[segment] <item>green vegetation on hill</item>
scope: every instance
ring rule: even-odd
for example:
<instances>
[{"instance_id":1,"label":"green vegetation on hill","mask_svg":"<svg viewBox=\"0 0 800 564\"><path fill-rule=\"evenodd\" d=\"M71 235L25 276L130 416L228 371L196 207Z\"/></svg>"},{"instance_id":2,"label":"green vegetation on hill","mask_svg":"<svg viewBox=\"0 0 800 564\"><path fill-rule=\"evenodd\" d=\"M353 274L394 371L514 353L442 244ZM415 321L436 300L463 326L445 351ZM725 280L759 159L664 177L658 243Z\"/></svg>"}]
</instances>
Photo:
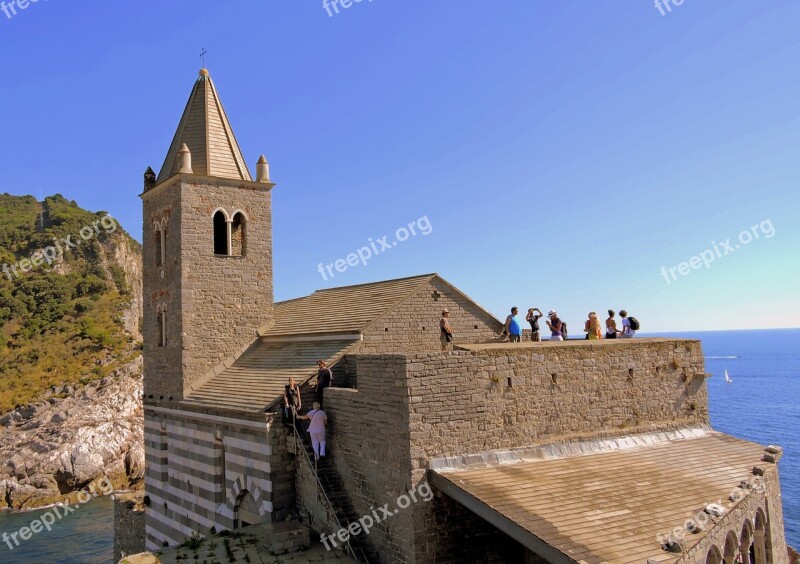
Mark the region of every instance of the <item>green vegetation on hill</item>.
<instances>
[{"instance_id":1,"label":"green vegetation on hill","mask_svg":"<svg viewBox=\"0 0 800 564\"><path fill-rule=\"evenodd\" d=\"M112 262L116 245L128 245L135 255L141 254L139 244L129 237L121 227L107 219L104 224L98 223L108 215L104 212L91 213L59 195L46 198L42 208L32 196L19 197L2 193L0 197L0 268L10 267L0 273L0 413L32 401L51 385L68 385L103 377L138 354L136 345L124 330L123 315L130 306L132 295L123 267ZM61 241L63 261L55 261L52 266L45 263L22 273L19 264L67 237L80 244L70 248ZM81 229L89 227L92 231L91 237L81 241Z\"/></svg>"}]
</instances>

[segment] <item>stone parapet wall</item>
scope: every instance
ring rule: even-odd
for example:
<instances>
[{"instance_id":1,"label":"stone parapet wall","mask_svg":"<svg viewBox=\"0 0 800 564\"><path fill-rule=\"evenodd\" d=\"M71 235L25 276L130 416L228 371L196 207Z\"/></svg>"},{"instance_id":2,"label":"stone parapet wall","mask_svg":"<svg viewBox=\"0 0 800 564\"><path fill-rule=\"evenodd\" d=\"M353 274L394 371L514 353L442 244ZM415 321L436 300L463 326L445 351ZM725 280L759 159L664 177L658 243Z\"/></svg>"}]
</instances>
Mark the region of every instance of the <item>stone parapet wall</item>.
<instances>
[{"instance_id":1,"label":"stone parapet wall","mask_svg":"<svg viewBox=\"0 0 800 564\"><path fill-rule=\"evenodd\" d=\"M533 446L560 440L627 435L635 432L708 424L708 409L702 352L698 340L643 340L591 343L580 341L560 343L487 345L470 351L399 354L358 354L346 357L347 370L356 369L357 390L333 389L326 391L326 410L331 420L330 441L334 460L358 510L366 514L371 506L379 507L422 483L430 461L448 456ZM459 553L478 554L488 562L500 561L508 555L490 553L491 538L503 538L492 526L471 517L449 499L437 497L433 502L414 505L375 528L370 535L388 562L457 562Z\"/></svg>"}]
</instances>

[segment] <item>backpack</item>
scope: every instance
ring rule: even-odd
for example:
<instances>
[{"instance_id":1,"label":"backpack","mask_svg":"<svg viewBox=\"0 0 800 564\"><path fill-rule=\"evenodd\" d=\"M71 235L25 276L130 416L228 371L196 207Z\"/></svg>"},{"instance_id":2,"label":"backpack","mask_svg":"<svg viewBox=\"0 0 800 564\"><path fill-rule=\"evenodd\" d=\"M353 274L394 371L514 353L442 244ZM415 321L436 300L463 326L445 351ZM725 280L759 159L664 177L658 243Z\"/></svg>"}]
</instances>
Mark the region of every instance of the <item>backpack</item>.
<instances>
[{"instance_id":1,"label":"backpack","mask_svg":"<svg viewBox=\"0 0 800 564\"><path fill-rule=\"evenodd\" d=\"M567 323L562 321L561 330L561 334L564 339L568 339L568 336Z\"/></svg>"},{"instance_id":2,"label":"backpack","mask_svg":"<svg viewBox=\"0 0 800 564\"><path fill-rule=\"evenodd\" d=\"M640 324L636 318L632 316L629 316L628 319L630 324L630 328L635 331L638 331L640 327Z\"/></svg>"}]
</instances>

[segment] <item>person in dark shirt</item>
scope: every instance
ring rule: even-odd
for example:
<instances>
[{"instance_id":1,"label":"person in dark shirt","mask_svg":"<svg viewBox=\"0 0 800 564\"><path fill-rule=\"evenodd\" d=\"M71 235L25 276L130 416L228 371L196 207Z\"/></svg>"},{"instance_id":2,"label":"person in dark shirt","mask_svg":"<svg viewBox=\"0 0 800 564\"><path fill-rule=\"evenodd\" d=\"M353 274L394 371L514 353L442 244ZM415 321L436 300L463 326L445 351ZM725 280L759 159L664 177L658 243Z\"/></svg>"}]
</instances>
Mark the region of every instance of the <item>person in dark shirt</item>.
<instances>
[{"instance_id":1,"label":"person in dark shirt","mask_svg":"<svg viewBox=\"0 0 800 564\"><path fill-rule=\"evenodd\" d=\"M321 406L324 398L324 389L331 386L333 382L333 376L332 371L328 368L325 360L320 359L318 362L319 371L318 369L316 389L319 395L319 402Z\"/></svg>"},{"instance_id":2,"label":"person in dark shirt","mask_svg":"<svg viewBox=\"0 0 800 564\"><path fill-rule=\"evenodd\" d=\"M541 340L540 335L539 319L543 316L542 312L537 308L530 308L527 313L526 320L530 323L531 327L531 340L537 342Z\"/></svg>"},{"instance_id":3,"label":"person in dark shirt","mask_svg":"<svg viewBox=\"0 0 800 564\"><path fill-rule=\"evenodd\" d=\"M283 399L285 420L289 422L295 423L295 418L301 407L302 400L301 399L300 389L294 378L289 378L289 382L285 387Z\"/></svg>"}]
</instances>

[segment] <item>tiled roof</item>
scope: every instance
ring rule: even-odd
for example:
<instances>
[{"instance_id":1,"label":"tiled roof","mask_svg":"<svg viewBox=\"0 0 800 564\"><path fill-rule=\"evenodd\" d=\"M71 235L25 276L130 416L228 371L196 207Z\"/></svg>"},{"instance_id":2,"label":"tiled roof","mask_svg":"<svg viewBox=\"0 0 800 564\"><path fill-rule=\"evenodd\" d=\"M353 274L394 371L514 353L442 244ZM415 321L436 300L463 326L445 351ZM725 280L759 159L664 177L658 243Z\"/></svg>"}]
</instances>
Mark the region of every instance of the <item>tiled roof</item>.
<instances>
[{"instance_id":1,"label":"tiled roof","mask_svg":"<svg viewBox=\"0 0 800 564\"><path fill-rule=\"evenodd\" d=\"M199 175L250 181L251 177L240 149L211 78L206 71L202 70L194 86L161 170L156 182L165 180L177 173L180 168L178 153L183 143L187 145L191 153L193 173Z\"/></svg>"},{"instance_id":2,"label":"tiled roof","mask_svg":"<svg viewBox=\"0 0 800 564\"><path fill-rule=\"evenodd\" d=\"M264 335L305 335L315 333L356 333L403 301L424 284L436 276L435 273L414 277L322 290L316 292L308 296L275 304L275 324L263 330Z\"/></svg>"},{"instance_id":3,"label":"tiled roof","mask_svg":"<svg viewBox=\"0 0 800 564\"><path fill-rule=\"evenodd\" d=\"M515 531L515 538L530 547L542 541L573 560L590 563L609 562L645 562L650 558L658 560L673 560L675 556L661 549L656 537L679 527L707 505L728 497L741 481L752 477L752 467L762 459L764 447L715 432L709 432L698 438L665 441L648 446L589 455L530 461L500 466L450 471L442 470L432 475L432 483L502 530ZM685 538L693 544L708 533L699 533Z\"/></svg>"},{"instance_id":4,"label":"tiled roof","mask_svg":"<svg viewBox=\"0 0 800 564\"><path fill-rule=\"evenodd\" d=\"M322 341L265 342L261 340L234 362L232 366L209 380L188 396L183 403L195 406L250 411L261 411L281 397L289 378L293 377L301 384L316 374L318 359L324 359L330 363L340 358L357 341L349 340L328 340Z\"/></svg>"}]
</instances>

